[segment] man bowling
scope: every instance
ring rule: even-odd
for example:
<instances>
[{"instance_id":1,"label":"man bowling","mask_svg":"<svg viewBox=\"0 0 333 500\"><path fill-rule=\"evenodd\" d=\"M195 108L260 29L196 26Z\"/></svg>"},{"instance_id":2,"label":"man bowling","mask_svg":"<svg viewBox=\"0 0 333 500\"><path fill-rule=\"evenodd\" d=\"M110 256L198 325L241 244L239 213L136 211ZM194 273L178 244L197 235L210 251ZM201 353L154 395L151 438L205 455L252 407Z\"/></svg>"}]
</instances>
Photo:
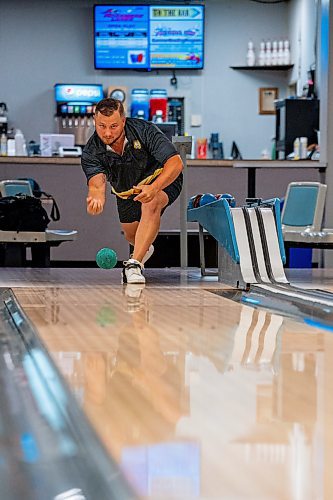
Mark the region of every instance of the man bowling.
<instances>
[{"instance_id":1,"label":"man bowling","mask_svg":"<svg viewBox=\"0 0 333 500\"><path fill-rule=\"evenodd\" d=\"M133 254L123 264L122 283L145 283L145 278L142 272L146 261L150 258L154 250L153 243L159 231L161 217L165 209L175 201L181 192L183 179L183 164L174 146L162 132L153 124L144 120L125 117L123 106L121 102L111 98L104 98L95 106L95 131L82 151L81 164L88 181L87 212L91 215L99 215L104 210L107 181L111 183L111 191L116 197L120 223L126 239L134 248Z\"/></svg>"}]
</instances>

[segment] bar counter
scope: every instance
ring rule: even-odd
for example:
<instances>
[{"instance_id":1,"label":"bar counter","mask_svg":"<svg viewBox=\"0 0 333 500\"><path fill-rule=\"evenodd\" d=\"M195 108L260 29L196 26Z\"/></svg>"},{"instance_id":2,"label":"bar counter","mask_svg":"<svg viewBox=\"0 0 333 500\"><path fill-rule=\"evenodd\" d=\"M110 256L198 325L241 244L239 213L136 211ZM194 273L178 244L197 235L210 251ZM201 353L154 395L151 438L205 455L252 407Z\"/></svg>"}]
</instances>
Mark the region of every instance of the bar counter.
<instances>
[{"instance_id":1,"label":"bar counter","mask_svg":"<svg viewBox=\"0 0 333 500\"><path fill-rule=\"evenodd\" d=\"M42 190L52 194L58 203L61 215L60 222L49 224L49 229L78 230L78 237L75 242L67 243L51 250L51 261L93 261L96 253L101 247L110 247L116 250L119 260L128 258L128 247L121 233L114 197L107 193L107 200L104 213L97 217L87 216L85 203L87 192L86 180L80 165L80 158L40 157L0 157L0 179L33 178L38 182ZM244 204L246 197L258 196L264 198L283 197L290 181L324 181L326 165L314 160L306 161L236 160L188 159L187 164L189 168L187 186L188 197L200 193L231 193L239 204ZM180 210L179 199L174 204L168 208L163 217L161 227L161 231L180 230ZM188 224L189 229L193 229L194 225Z\"/></svg>"},{"instance_id":2,"label":"bar counter","mask_svg":"<svg viewBox=\"0 0 333 500\"><path fill-rule=\"evenodd\" d=\"M80 158L76 157L46 157L36 156L32 157L0 156L0 163L17 164L48 164L69 165L80 165ZM234 161L232 160L216 160L210 159L204 160L194 159L190 159L187 161L187 165L192 167L197 166L229 167L229 168L233 167Z\"/></svg>"},{"instance_id":3,"label":"bar counter","mask_svg":"<svg viewBox=\"0 0 333 500\"><path fill-rule=\"evenodd\" d=\"M263 160L259 159L239 160L226 159L222 160L210 159L187 159L187 166L192 167L200 167L251 168L322 168L326 168L327 164L316 160L300 160L296 161L286 160ZM46 157L36 156L30 157L4 156L0 156L0 163L15 164L48 164L71 165L80 165L80 158L74 157Z\"/></svg>"}]
</instances>

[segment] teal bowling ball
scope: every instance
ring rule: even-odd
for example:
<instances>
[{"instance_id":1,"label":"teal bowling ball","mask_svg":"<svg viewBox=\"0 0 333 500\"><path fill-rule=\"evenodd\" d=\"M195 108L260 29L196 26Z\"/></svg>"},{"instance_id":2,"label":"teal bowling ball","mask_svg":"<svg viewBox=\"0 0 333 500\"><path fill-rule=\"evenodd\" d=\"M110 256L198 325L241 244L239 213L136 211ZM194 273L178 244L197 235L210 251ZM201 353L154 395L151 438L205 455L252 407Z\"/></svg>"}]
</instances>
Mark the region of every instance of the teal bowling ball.
<instances>
[{"instance_id":1,"label":"teal bowling ball","mask_svg":"<svg viewBox=\"0 0 333 500\"><path fill-rule=\"evenodd\" d=\"M112 249L108 248L102 248L97 252L96 257L96 262L98 266L99 267L103 269L110 269L114 267L117 263L117 256L116 252Z\"/></svg>"}]
</instances>

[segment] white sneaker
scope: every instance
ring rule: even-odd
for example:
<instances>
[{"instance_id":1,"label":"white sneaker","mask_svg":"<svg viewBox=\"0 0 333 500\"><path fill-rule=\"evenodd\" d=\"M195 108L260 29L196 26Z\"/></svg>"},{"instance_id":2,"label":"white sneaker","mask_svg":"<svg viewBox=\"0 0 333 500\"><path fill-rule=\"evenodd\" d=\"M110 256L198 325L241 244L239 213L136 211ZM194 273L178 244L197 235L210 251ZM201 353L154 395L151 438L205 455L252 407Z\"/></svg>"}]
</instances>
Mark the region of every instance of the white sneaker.
<instances>
[{"instance_id":1,"label":"white sneaker","mask_svg":"<svg viewBox=\"0 0 333 500\"><path fill-rule=\"evenodd\" d=\"M151 244L148 250L144 256L142 260L142 264L144 265L153 254L154 252L154 246L152 245ZM133 257L133 254L130 254L130 259L134 258Z\"/></svg>"},{"instance_id":2,"label":"white sneaker","mask_svg":"<svg viewBox=\"0 0 333 500\"><path fill-rule=\"evenodd\" d=\"M142 274L142 270L143 266L140 262L134 259L131 258L127 261L123 261L124 267L122 273L122 283L139 284L145 283L145 278Z\"/></svg>"}]
</instances>

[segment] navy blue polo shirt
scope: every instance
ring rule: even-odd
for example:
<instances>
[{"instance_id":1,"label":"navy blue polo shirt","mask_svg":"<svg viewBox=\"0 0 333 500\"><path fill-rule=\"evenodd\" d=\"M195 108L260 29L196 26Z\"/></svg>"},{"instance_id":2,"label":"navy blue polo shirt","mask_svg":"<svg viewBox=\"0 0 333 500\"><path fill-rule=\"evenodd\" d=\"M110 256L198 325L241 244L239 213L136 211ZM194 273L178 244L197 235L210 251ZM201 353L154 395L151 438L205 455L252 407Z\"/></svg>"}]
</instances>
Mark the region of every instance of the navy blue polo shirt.
<instances>
[{"instance_id":1,"label":"navy blue polo shirt","mask_svg":"<svg viewBox=\"0 0 333 500\"><path fill-rule=\"evenodd\" d=\"M125 134L127 141L122 155L118 155L116 152L107 150L106 146L95 131L82 151L81 164L88 182L95 174L103 173L116 191L121 192L128 190L163 166L167 160L178 153L175 147L163 133L153 124L144 120L133 118L126 118L125 125ZM183 178L181 173L179 177L179 180Z\"/></svg>"}]
</instances>

